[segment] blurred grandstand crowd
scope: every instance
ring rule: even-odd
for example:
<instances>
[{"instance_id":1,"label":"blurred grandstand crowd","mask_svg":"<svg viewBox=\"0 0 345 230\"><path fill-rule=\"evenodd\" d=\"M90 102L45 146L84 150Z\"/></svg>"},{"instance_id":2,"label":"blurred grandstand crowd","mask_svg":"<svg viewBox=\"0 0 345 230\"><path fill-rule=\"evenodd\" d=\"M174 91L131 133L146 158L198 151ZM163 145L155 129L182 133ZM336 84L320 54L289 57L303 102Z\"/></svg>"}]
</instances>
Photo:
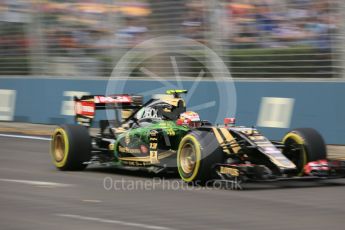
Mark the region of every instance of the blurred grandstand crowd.
<instances>
[{"instance_id":1,"label":"blurred grandstand crowd","mask_svg":"<svg viewBox=\"0 0 345 230\"><path fill-rule=\"evenodd\" d=\"M127 50L144 40L161 35L178 35L195 39L219 51L229 65L238 76L288 75L293 68L297 76L315 76L315 73L325 77L336 77L338 36L340 32L342 19L339 11L342 0L216 0L212 1L182 0L78 0L2 0L0 4L0 75L40 74L51 75L82 75L86 73L92 76L105 76L110 72L102 70L111 68L115 60ZM252 66L249 64L257 61L266 56L265 69L259 69L260 64ZM258 75L247 71L247 67L257 67ZM281 64L276 63L277 59L290 64L277 70ZM303 63L296 66L294 62L299 61L292 55L297 55ZM320 65L326 68L320 69Z\"/></svg>"}]
</instances>

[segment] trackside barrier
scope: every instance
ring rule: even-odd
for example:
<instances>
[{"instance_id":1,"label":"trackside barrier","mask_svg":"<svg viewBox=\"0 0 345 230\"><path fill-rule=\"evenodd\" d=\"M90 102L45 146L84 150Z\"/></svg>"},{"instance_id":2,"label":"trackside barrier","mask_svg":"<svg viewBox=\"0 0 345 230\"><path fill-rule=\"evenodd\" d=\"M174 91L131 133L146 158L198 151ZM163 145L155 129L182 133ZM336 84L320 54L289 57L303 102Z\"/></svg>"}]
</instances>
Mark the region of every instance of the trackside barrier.
<instances>
[{"instance_id":1,"label":"trackside barrier","mask_svg":"<svg viewBox=\"0 0 345 230\"><path fill-rule=\"evenodd\" d=\"M298 82L266 81L235 81L237 100L236 121L238 125L258 126L262 132L270 138L278 140L291 128L304 127L313 127L320 131L328 144L345 144L345 82ZM105 94L108 81L104 80L80 80L46 79L0 78L0 120L49 124L74 123L73 114L73 95L92 94ZM216 120L217 106L227 106L226 102L221 105L217 103L218 92L213 81L200 81L197 88L190 97L189 106L195 108L199 105L204 105L210 102L210 97L214 97L212 107L201 109L197 111L203 119L218 123L223 123L220 119ZM135 93L145 93L155 88L162 91L166 90L160 82L140 80L129 80L122 92ZM193 81L183 81L183 88L192 89ZM106 116L105 111L97 115L98 119ZM230 84L230 82L224 82L221 84ZM220 114L225 117L230 114ZM144 95L147 100L149 95Z\"/></svg>"}]
</instances>

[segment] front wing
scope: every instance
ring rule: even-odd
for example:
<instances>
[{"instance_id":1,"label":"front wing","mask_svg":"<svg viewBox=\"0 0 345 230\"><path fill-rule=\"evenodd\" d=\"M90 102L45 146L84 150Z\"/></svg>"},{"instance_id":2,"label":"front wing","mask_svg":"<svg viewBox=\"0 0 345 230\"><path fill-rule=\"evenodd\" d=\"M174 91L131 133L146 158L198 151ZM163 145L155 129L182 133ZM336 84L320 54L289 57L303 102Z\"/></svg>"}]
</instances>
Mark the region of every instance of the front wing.
<instances>
[{"instance_id":1,"label":"front wing","mask_svg":"<svg viewBox=\"0 0 345 230\"><path fill-rule=\"evenodd\" d=\"M247 164L220 164L216 165L215 169L221 180L231 182L237 181L246 182L264 182L289 181L303 181L333 179L345 178L345 160L320 160L318 161L309 162L304 168L302 174L296 176L296 175L275 174L265 166L261 165Z\"/></svg>"}]
</instances>

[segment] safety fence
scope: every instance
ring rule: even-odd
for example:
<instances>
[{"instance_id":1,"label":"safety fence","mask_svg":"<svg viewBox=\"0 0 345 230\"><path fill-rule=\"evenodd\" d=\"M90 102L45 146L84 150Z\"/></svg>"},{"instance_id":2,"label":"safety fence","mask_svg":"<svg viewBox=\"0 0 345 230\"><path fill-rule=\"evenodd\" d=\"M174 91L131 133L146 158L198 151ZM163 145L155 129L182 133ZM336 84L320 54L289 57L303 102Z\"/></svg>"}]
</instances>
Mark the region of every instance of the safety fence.
<instances>
[{"instance_id":1,"label":"safety fence","mask_svg":"<svg viewBox=\"0 0 345 230\"><path fill-rule=\"evenodd\" d=\"M0 4L0 76L17 75L46 76L72 78L78 76L85 78L110 77L114 67L124 54L141 42L160 36L177 36L192 39L210 48L220 56L230 70L233 77L240 78L270 77L275 78L287 77L306 78L334 78L343 76L344 56L344 1L338 0L159 0L64 0L2 0ZM171 56L175 57L176 61L184 63L179 73L183 77L196 77L205 66L187 53L182 56L175 56L171 53L163 53L144 61L146 63L136 63L132 60L127 60L130 64L144 66L158 76L169 77L175 74ZM132 71L127 76L149 77L141 71ZM205 57L209 54L200 52L198 56ZM184 48L190 51L190 46Z\"/></svg>"}]
</instances>

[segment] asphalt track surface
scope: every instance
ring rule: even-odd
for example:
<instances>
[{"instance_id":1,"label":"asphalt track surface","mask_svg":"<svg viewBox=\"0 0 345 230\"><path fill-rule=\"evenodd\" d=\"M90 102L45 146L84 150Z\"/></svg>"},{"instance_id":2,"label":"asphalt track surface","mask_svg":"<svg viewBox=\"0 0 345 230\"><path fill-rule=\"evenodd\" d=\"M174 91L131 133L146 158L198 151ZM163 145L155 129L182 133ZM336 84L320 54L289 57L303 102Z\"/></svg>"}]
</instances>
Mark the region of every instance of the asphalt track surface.
<instances>
[{"instance_id":1,"label":"asphalt track surface","mask_svg":"<svg viewBox=\"0 0 345 230\"><path fill-rule=\"evenodd\" d=\"M45 140L20 139L13 137L0 137L0 229L26 229L44 230L65 229L81 230L94 229L156 229L160 230L177 229L255 229L344 229L345 219L345 180L317 183L291 183L275 185L257 185L243 186L247 189L243 191L232 191L215 188L190 188L182 187L179 179L174 175L160 175L160 177L144 172L130 172L116 169L92 168L82 172L59 172L51 164L49 153L49 141ZM137 183L138 188L133 188L133 183Z\"/></svg>"}]
</instances>

